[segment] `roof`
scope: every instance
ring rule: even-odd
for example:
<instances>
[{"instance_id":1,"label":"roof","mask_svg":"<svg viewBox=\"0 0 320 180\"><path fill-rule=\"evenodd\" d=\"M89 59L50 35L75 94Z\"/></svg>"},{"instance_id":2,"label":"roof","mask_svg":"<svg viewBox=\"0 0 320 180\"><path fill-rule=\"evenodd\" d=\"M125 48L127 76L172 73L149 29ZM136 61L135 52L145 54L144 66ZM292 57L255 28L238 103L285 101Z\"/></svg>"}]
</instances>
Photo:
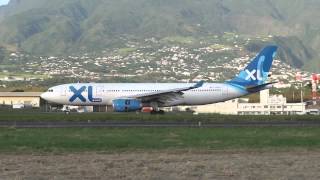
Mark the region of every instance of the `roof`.
<instances>
[{"instance_id":1,"label":"roof","mask_svg":"<svg viewBox=\"0 0 320 180\"><path fill-rule=\"evenodd\" d=\"M40 97L40 95L44 92L0 92L0 97Z\"/></svg>"}]
</instances>

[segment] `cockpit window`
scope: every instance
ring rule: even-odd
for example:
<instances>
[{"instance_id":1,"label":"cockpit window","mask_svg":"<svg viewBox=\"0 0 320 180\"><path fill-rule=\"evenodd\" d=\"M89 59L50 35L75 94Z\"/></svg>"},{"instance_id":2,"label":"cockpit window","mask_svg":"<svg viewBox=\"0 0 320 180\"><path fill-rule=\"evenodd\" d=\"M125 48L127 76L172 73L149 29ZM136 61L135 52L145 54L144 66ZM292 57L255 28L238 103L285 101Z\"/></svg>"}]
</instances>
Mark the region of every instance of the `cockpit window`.
<instances>
[{"instance_id":1,"label":"cockpit window","mask_svg":"<svg viewBox=\"0 0 320 180\"><path fill-rule=\"evenodd\" d=\"M49 89L48 92L53 92L53 89Z\"/></svg>"}]
</instances>

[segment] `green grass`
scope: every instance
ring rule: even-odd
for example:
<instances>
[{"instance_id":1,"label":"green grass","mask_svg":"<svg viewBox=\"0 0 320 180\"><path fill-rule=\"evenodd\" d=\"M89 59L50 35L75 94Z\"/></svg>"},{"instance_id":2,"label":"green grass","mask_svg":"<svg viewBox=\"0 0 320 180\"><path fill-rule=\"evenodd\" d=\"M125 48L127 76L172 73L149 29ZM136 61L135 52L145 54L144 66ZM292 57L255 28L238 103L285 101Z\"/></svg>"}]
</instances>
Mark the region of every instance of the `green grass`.
<instances>
[{"instance_id":1,"label":"green grass","mask_svg":"<svg viewBox=\"0 0 320 180\"><path fill-rule=\"evenodd\" d=\"M36 109L32 110L20 110L0 109L0 121L89 121L87 120L94 121L148 121L189 121L196 122L200 121L204 122L237 122L256 121L260 122L273 121L320 121L319 116L305 115L302 116L298 115L287 116L277 115L246 116L232 115L205 114L194 115L190 113L168 113L164 115L152 115L148 113L73 113L69 114L61 113L46 113L40 112Z\"/></svg>"},{"instance_id":2,"label":"green grass","mask_svg":"<svg viewBox=\"0 0 320 180\"><path fill-rule=\"evenodd\" d=\"M0 112L0 121L89 121L87 120L94 121L154 121L189 121L196 122L200 121L205 123L206 122L237 122L256 121L260 122L271 121L320 121L319 116L312 116L308 115L302 116L251 116L226 115L212 114L205 114L193 115L190 113L168 113L164 115L151 115L148 113L73 113L69 114L59 113L45 113L37 112L37 110L31 111L33 110L5 110L1 109Z\"/></svg>"},{"instance_id":3,"label":"green grass","mask_svg":"<svg viewBox=\"0 0 320 180\"><path fill-rule=\"evenodd\" d=\"M8 73L0 72L0 78L9 77L28 78L40 78L47 79L50 77L47 75L39 75L28 73Z\"/></svg>"},{"instance_id":4,"label":"green grass","mask_svg":"<svg viewBox=\"0 0 320 180\"><path fill-rule=\"evenodd\" d=\"M128 55L128 54L137 50L137 48L122 48L118 50L118 53L122 55Z\"/></svg>"},{"instance_id":5,"label":"green grass","mask_svg":"<svg viewBox=\"0 0 320 180\"><path fill-rule=\"evenodd\" d=\"M196 40L192 37L188 37L178 36L170 36L172 37L167 37L163 39L162 40L162 41L167 42L173 43L186 44L190 44L194 42Z\"/></svg>"},{"instance_id":6,"label":"green grass","mask_svg":"<svg viewBox=\"0 0 320 180\"><path fill-rule=\"evenodd\" d=\"M179 150L184 149L207 150L262 150L267 149L284 150L296 148L299 149L316 149L320 147L320 132L319 128L229 128L213 129L191 128L158 128L160 129L146 128L112 129L106 128L88 129L84 128L54 129L18 129L2 128L0 131L0 152L22 153L35 152L88 152L86 151L107 152L141 150Z\"/></svg>"}]
</instances>

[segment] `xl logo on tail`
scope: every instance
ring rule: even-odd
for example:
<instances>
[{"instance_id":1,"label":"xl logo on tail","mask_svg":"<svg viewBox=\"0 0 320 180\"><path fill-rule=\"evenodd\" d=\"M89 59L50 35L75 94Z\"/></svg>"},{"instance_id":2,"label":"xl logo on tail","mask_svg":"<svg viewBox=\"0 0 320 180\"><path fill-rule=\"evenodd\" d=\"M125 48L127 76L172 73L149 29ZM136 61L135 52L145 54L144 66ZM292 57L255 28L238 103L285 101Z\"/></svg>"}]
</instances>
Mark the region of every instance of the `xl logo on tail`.
<instances>
[{"instance_id":1,"label":"xl logo on tail","mask_svg":"<svg viewBox=\"0 0 320 180\"><path fill-rule=\"evenodd\" d=\"M255 70L255 69L250 72L247 68L245 71L247 74L247 76L245 80L249 81L253 80L254 81L258 80L261 81L263 80L263 76L262 78L260 70ZM254 75L257 74L257 76Z\"/></svg>"},{"instance_id":2,"label":"xl logo on tail","mask_svg":"<svg viewBox=\"0 0 320 180\"><path fill-rule=\"evenodd\" d=\"M263 70L263 64L265 60L265 56L261 56L259 59L259 60L257 64L257 69L254 69L251 71L247 69L245 71L247 74L247 78L246 76L245 80L250 81L254 81L258 80L259 81L263 81L264 79L265 72Z\"/></svg>"},{"instance_id":3,"label":"xl logo on tail","mask_svg":"<svg viewBox=\"0 0 320 180\"><path fill-rule=\"evenodd\" d=\"M76 99L80 99L81 102L86 102L87 100L82 94L82 93L86 91L87 87L86 86L82 86L80 89L76 89L74 86L70 86L69 89L70 89L72 93L73 91L73 95L69 100L70 102L74 102ZM93 88L92 86L88 86L88 99L91 102L102 102L102 99L100 98L94 98L93 95Z\"/></svg>"}]
</instances>

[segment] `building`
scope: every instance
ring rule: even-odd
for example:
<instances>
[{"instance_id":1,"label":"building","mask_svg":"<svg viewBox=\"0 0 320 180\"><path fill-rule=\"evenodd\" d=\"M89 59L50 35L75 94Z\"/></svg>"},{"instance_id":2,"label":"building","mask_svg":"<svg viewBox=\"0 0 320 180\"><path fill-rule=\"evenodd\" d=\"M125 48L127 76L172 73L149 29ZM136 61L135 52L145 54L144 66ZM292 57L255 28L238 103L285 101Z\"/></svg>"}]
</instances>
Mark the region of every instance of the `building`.
<instances>
[{"instance_id":1,"label":"building","mask_svg":"<svg viewBox=\"0 0 320 180\"><path fill-rule=\"evenodd\" d=\"M271 115L269 114L285 115L304 114L306 111L306 104L304 103L287 103L287 99L281 95L269 95L269 90L265 90L261 92L260 93L260 103L239 103L238 105L238 109L237 114L244 115Z\"/></svg>"},{"instance_id":2,"label":"building","mask_svg":"<svg viewBox=\"0 0 320 180\"><path fill-rule=\"evenodd\" d=\"M0 92L0 108L3 107L16 109L29 108L40 108L42 111L47 112L53 111L68 110L75 110L79 112L106 112L106 106L81 107L75 106L58 106L60 105L50 103L44 100L40 97L42 93L43 92Z\"/></svg>"},{"instance_id":3,"label":"building","mask_svg":"<svg viewBox=\"0 0 320 180\"><path fill-rule=\"evenodd\" d=\"M228 101L214 104L198 106L195 106L189 107L189 109L198 113L211 113L226 114L235 115L237 114L238 104L240 104L240 102L244 102L249 101L246 99L235 99Z\"/></svg>"},{"instance_id":4,"label":"building","mask_svg":"<svg viewBox=\"0 0 320 180\"><path fill-rule=\"evenodd\" d=\"M30 107L39 108L41 103L41 97L40 99L41 92L0 92L0 105L3 106L11 106L11 107L15 105L22 105L25 107Z\"/></svg>"},{"instance_id":5,"label":"building","mask_svg":"<svg viewBox=\"0 0 320 180\"><path fill-rule=\"evenodd\" d=\"M213 104L209 105L188 107L190 109L199 113L218 113L223 114L244 115L265 115L276 114L281 115L302 114L306 114L306 103L287 103L287 99L281 95L270 95L269 90L265 90L260 93L260 103L248 103L248 99L236 99L220 103Z\"/></svg>"}]
</instances>

